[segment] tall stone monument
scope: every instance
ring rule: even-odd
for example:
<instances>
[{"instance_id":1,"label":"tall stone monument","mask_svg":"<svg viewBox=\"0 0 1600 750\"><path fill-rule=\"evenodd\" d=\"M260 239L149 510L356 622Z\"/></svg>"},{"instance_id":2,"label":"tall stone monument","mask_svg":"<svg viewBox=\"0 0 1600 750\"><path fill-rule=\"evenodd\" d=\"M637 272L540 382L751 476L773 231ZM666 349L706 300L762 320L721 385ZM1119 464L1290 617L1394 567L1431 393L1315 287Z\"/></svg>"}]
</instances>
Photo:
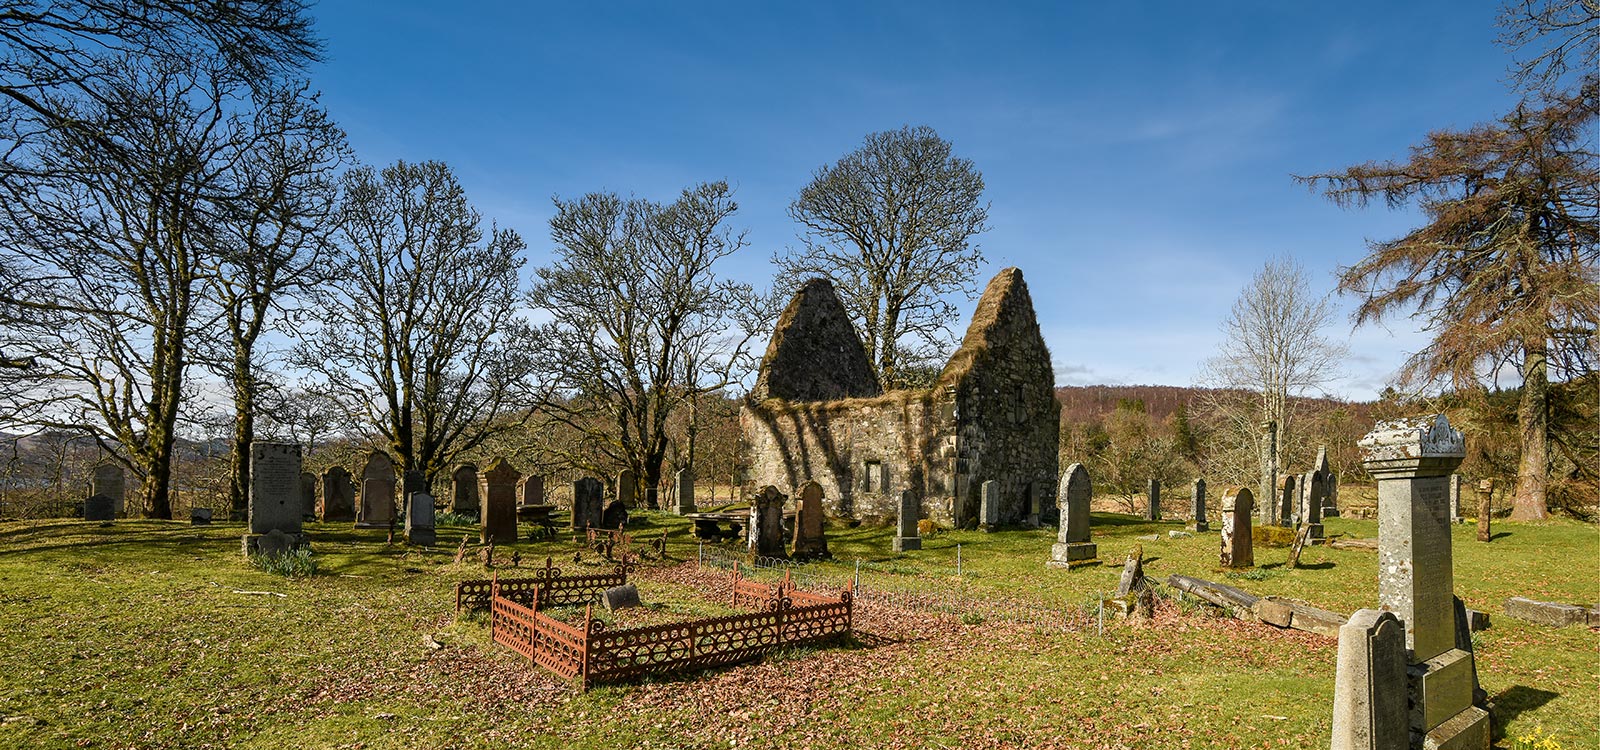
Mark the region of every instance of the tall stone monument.
<instances>
[{"instance_id":1,"label":"tall stone monument","mask_svg":"<svg viewBox=\"0 0 1600 750\"><path fill-rule=\"evenodd\" d=\"M686 467L678 470L675 475L676 483L676 514L681 515L696 512L695 485L695 475L692 469Z\"/></svg>"},{"instance_id":2,"label":"tall stone monument","mask_svg":"<svg viewBox=\"0 0 1600 750\"><path fill-rule=\"evenodd\" d=\"M355 510L355 491L349 471L338 465L325 470L321 476L322 492L319 511L319 516L323 522L348 522L354 520Z\"/></svg>"},{"instance_id":3,"label":"tall stone monument","mask_svg":"<svg viewBox=\"0 0 1600 750\"><path fill-rule=\"evenodd\" d=\"M601 528L603 509L603 487L600 481L593 477L584 477L574 481L573 489L572 527L575 531L590 528Z\"/></svg>"},{"instance_id":4,"label":"tall stone monument","mask_svg":"<svg viewBox=\"0 0 1600 750\"><path fill-rule=\"evenodd\" d=\"M785 557L785 545L783 537L783 510L787 498L774 486L768 485L755 495L751 502L750 513L747 525L748 531L748 543L747 548L750 555L768 557Z\"/></svg>"},{"instance_id":5,"label":"tall stone monument","mask_svg":"<svg viewBox=\"0 0 1600 750\"><path fill-rule=\"evenodd\" d=\"M897 529L892 545L893 551L897 553L921 549L921 539L918 524L921 514L921 501L910 489L900 492L898 507Z\"/></svg>"},{"instance_id":6,"label":"tall stone monument","mask_svg":"<svg viewBox=\"0 0 1600 750\"><path fill-rule=\"evenodd\" d=\"M1381 423L1359 442L1366 471L1378 481L1379 553L1379 605L1403 622L1409 658L1407 671L1412 705L1409 715L1410 732L1423 739L1414 746L1482 750L1490 746L1489 714L1473 703L1476 674L1473 652L1458 646L1448 501L1449 477L1465 457L1464 440L1442 414Z\"/></svg>"},{"instance_id":7,"label":"tall stone monument","mask_svg":"<svg viewBox=\"0 0 1600 750\"><path fill-rule=\"evenodd\" d=\"M1276 513L1277 505L1273 500L1278 484L1278 475L1277 424L1273 421L1268 421L1261 424L1262 430L1259 461L1261 472L1257 488L1252 497L1258 496L1263 499L1258 510L1259 515L1258 522L1264 526L1277 523Z\"/></svg>"},{"instance_id":8,"label":"tall stone monument","mask_svg":"<svg viewBox=\"0 0 1600 750\"><path fill-rule=\"evenodd\" d=\"M1000 508L999 483L993 480L987 480L980 485L980 521L979 528L987 533L996 530L1000 524Z\"/></svg>"},{"instance_id":9,"label":"tall stone monument","mask_svg":"<svg viewBox=\"0 0 1600 750\"><path fill-rule=\"evenodd\" d=\"M408 503L405 521L405 539L411 544L421 546L432 546L436 544L435 513L435 500L431 494L424 492L417 492L408 496Z\"/></svg>"},{"instance_id":10,"label":"tall stone monument","mask_svg":"<svg viewBox=\"0 0 1600 750\"><path fill-rule=\"evenodd\" d=\"M125 511L125 474L121 465L108 461L95 465L91 478L90 496L103 496L111 499L113 506L113 515L123 515Z\"/></svg>"},{"instance_id":11,"label":"tall stone monument","mask_svg":"<svg viewBox=\"0 0 1600 750\"><path fill-rule=\"evenodd\" d=\"M301 447L296 444L255 441L250 444L250 491L248 499L248 532L243 538L242 551L246 554L266 551L261 548L261 537L276 532L288 538L288 547L293 548L303 545L305 540L302 530L302 502L300 481L302 465Z\"/></svg>"},{"instance_id":12,"label":"tall stone monument","mask_svg":"<svg viewBox=\"0 0 1600 750\"><path fill-rule=\"evenodd\" d=\"M1188 527L1191 532L1205 532L1209 530L1209 526L1206 511L1206 484L1203 478L1196 478L1193 483L1191 498L1191 520Z\"/></svg>"},{"instance_id":13,"label":"tall stone monument","mask_svg":"<svg viewBox=\"0 0 1600 750\"><path fill-rule=\"evenodd\" d=\"M1251 491L1244 487L1232 487L1225 490L1221 508L1222 518L1220 563L1222 567L1241 568L1253 566L1252 512L1254 503Z\"/></svg>"},{"instance_id":14,"label":"tall stone monument","mask_svg":"<svg viewBox=\"0 0 1600 750\"><path fill-rule=\"evenodd\" d=\"M830 556L825 535L823 511L823 487L815 481L808 481L801 487L794 527L792 554L794 558L803 559L826 558Z\"/></svg>"},{"instance_id":15,"label":"tall stone monument","mask_svg":"<svg viewBox=\"0 0 1600 750\"><path fill-rule=\"evenodd\" d=\"M1147 492L1147 505L1145 518L1149 521L1154 521L1161 520L1160 501L1160 481L1154 478L1148 479Z\"/></svg>"},{"instance_id":16,"label":"tall stone monument","mask_svg":"<svg viewBox=\"0 0 1600 750\"><path fill-rule=\"evenodd\" d=\"M450 500L447 506L447 512L467 516L479 516L480 507L478 467L473 463L462 463L454 469L451 476Z\"/></svg>"},{"instance_id":17,"label":"tall stone monument","mask_svg":"<svg viewBox=\"0 0 1600 750\"><path fill-rule=\"evenodd\" d=\"M361 489L355 522L356 528L388 528L394 519L395 490L397 477L394 462L386 452L374 451L369 455L362 472Z\"/></svg>"},{"instance_id":18,"label":"tall stone monument","mask_svg":"<svg viewBox=\"0 0 1600 750\"><path fill-rule=\"evenodd\" d=\"M1410 748L1404 626L1393 613L1370 609L1360 609L1339 630L1331 750L1406 750Z\"/></svg>"},{"instance_id":19,"label":"tall stone monument","mask_svg":"<svg viewBox=\"0 0 1600 750\"><path fill-rule=\"evenodd\" d=\"M1060 481L1057 498L1061 521L1058 532L1058 541L1052 546L1052 556L1047 565L1053 567L1068 567L1071 562L1094 560L1097 556L1097 545L1090 541L1090 503L1092 499L1092 489L1090 477L1085 467L1080 462L1070 465Z\"/></svg>"},{"instance_id":20,"label":"tall stone monument","mask_svg":"<svg viewBox=\"0 0 1600 750\"><path fill-rule=\"evenodd\" d=\"M521 475L508 461L498 457L478 478L482 504L480 518L481 529L480 542L487 543L492 541L498 544L516 542L517 536L516 487Z\"/></svg>"}]
</instances>

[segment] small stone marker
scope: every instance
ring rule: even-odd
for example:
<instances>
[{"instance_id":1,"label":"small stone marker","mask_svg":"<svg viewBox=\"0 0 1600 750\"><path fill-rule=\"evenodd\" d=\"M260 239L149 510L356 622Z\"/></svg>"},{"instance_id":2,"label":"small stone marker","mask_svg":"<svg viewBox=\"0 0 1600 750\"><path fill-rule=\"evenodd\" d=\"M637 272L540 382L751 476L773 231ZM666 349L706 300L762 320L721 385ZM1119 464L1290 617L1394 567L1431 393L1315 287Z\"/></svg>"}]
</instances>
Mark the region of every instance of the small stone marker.
<instances>
[{"instance_id":1,"label":"small stone marker","mask_svg":"<svg viewBox=\"0 0 1600 750\"><path fill-rule=\"evenodd\" d=\"M1210 530L1206 514L1206 484L1203 478L1196 478L1193 483L1191 506L1191 522L1187 528L1192 532L1200 533Z\"/></svg>"},{"instance_id":2,"label":"small stone marker","mask_svg":"<svg viewBox=\"0 0 1600 750\"><path fill-rule=\"evenodd\" d=\"M1488 543L1492 540L1491 527L1492 503L1494 484L1494 479L1484 479L1479 482L1478 489L1477 541Z\"/></svg>"},{"instance_id":3,"label":"small stone marker","mask_svg":"<svg viewBox=\"0 0 1600 750\"><path fill-rule=\"evenodd\" d=\"M1409 750L1410 743L1404 627L1392 612L1362 608L1352 615L1349 622L1339 628L1331 750Z\"/></svg>"},{"instance_id":4,"label":"small stone marker","mask_svg":"<svg viewBox=\"0 0 1600 750\"><path fill-rule=\"evenodd\" d=\"M1456 524L1462 523L1464 519L1461 510L1461 475L1452 473L1449 479L1448 491L1449 501L1448 505L1450 522Z\"/></svg>"},{"instance_id":5,"label":"small stone marker","mask_svg":"<svg viewBox=\"0 0 1600 750\"><path fill-rule=\"evenodd\" d=\"M1464 438L1440 415L1381 423L1357 443L1364 452L1363 467L1378 481L1379 550L1379 603L1383 609L1394 613L1405 626L1405 645L1411 653L1407 671L1414 708L1409 715L1410 728L1429 747L1487 749L1491 741L1488 712L1473 704L1477 678L1473 654L1458 645L1448 507L1448 476L1464 460Z\"/></svg>"},{"instance_id":6,"label":"small stone marker","mask_svg":"<svg viewBox=\"0 0 1600 750\"><path fill-rule=\"evenodd\" d=\"M692 469L686 467L678 470L675 475L676 483L676 514L681 515L697 512L695 493L695 474Z\"/></svg>"},{"instance_id":7,"label":"small stone marker","mask_svg":"<svg viewBox=\"0 0 1600 750\"><path fill-rule=\"evenodd\" d=\"M747 527L747 550L750 555L769 557L783 557L785 553L783 534L783 509L787 499L775 486L769 485L763 488L752 499Z\"/></svg>"},{"instance_id":8,"label":"small stone marker","mask_svg":"<svg viewBox=\"0 0 1600 750\"><path fill-rule=\"evenodd\" d=\"M630 583L604 590L602 594L602 602L607 610L612 611L642 606L638 590L635 584Z\"/></svg>"},{"instance_id":9,"label":"small stone marker","mask_svg":"<svg viewBox=\"0 0 1600 750\"><path fill-rule=\"evenodd\" d=\"M598 479L591 477L584 477L574 481L573 489L572 528L579 531L588 528L602 528L603 502L603 486Z\"/></svg>"},{"instance_id":10,"label":"small stone marker","mask_svg":"<svg viewBox=\"0 0 1600 750\"><path fill-rule=\"evenodd\" d=\"M484 473L478 476L480 500L482 504L480 518L480 542L493 541L498 544L515 542L517 538L516 490L521 474L504 458L497 458Z\"/></svg>"},{"instance_id":11,"label":"small stone marker","mask_svg":"<svg viewBox=\"0 0 1600 750\"><path fill-rule=\"evenodd\" d=\"M825 558L830 557L827 545L823 512L823 489L817 482L808 481L801 488L795 523L793 543L793 556L800 559Z\"/></svg>"},{"instance_id":12,"label":"small stone marker","mask_svg":"<svg viewBox=\"0 0 1600 750\"><path fill-rule=\"evenodd\" d=\"M93 495L84 501L83 517L85 521L111 521L115 519L115 503L112 498L104 495Z\"/></svg>"},{"instance_id":13,"label":"small stone marker","mask_svg":"<svg viewBox=\"0 0 1600 750\"><path fill-rule=\"evenodd\" d=\"M1070 563L1095 559L1097 555L1097 545L1090 541L1090 502L1092 498L1092 489L1090 477L1085 467L1080 462L1070 465L1060 481L1057 498L1061 519L1057 541L1052 548L1052 556L1047 565L1053 567L1068 567Z\"/></svg>"},{"instance_id":14,"label":"small stone marker","mask_svg":"<svg viewBox=\"0 0 1600 750\"><path fill-rule=\"evenodd\" d=\"M317 515L317 476L309 472L301 472L299 480L299 492L302 504L301 511L303 520L314 520Z\"/></svg>"},{"instance_id":15,"label":"small stone marker","mask_svg":"<svg viewBox=\"0 0 1600 750\"><path fill-rule=\"evenodd\" d=\"M388 454L381 451L372 451L363 467L361 489L355 523L356 528L388 528L394 516L394 504L396 481L395 464Z\"/></svg>"},{"instance_id":16,"label":"small stone marker","mask_svg":"<svg viewBox=\"0 0 1600 750\"><path fill-rule=\"evenodd\" d=\"M98 495L111 498L113 502L113 515L122 515L125 510L125 476L122 466L113 462L108 461L99 464L94 468L91 480L90 496Z\"/></svg>"},{"instance_id":17,"label":"small stone marker","mask_svg":"<svg viewBox=\"0 0 1600 750\"><path fill-rule=\"evenodd\" d=\"M405 524L406 540L411 544L421 546L432 546L436 544L435 513L435 499L430 493L418 492L409 496Z\"/></svg>"},{"instance_id":18,"label":"small stone marker","mask_svg":"<svg viewBox=\"0 0 1600 750\"><path fill-rule=\"evenodd\" d=\"M603 510L599 528L618 530L622 530L626 528L629 518L628 506L618 497L606 504Z\"/></svg>"},{"instance_id":19,"label":"small stone marker","mask_svg":"<svg viewBox=\"0 0 1600 750\"><path fill-rule=\"evenodd\" d=\"M1000 526L1000 502L998 481L986 480L980 486L980 530L987 532L995 531Z\"/></svg>"},{"instance_id":20,"label":"small stone marker","mask_svg":"<svg viewBox=\"0 0 1600 750\"><path fill-rule=\"evenodd\" d=\"M617 491L617 498L626 506L637 507L637 480L635 472L630 468L625 468L618 473L616 481Z\"/></svg>"},{"instance_id":21,"label":"small stone marker","mask_svg":"<svg viewBox=\"0 0 1600 750\"><path fill-rule=\"evenodd\" d=\"M541 505L545 503L544 494L544 480L542 475L530 474L522 479L518 486L518 502L519 506Z\"/></svg>"},{"instance_id":22,"label":"small stone marker","mask_svg":"<svg viewBox=\"0 0 1600 750\"><path fill-rule=\"evenodd\" d=\"M289 547L295 547L304 542L302 533L303 503L301 482L302 466L301 447L297 444L256 441L250 445L250 492L248 500L248 532L243 538L243 552L247 555L254 551L269 554L260 548L260 536L276 531L289 538Z\"/></svg>"},{"instance_id":23,"label":"small stone marker","mask_svg":"<svg viewBox=\"0 0 1600 750\"><path fill-rule=\"evenodd\" d=\"M468 516L477 516L480 512L480 481L476 464L468 462L458 466L452 471L450 494L446 510L450 513Z\"/></svg>"},{"instance_id":24,"label":"small stone marker","mask_svg":"<svg viewBox=\"0 0 1600 750\"><path fill-rule=\"evenodd\" d=\"M1222 567L1233 568L1253 567L1254 563L1253 556L1252 523L1253 495L1247 487L1231 487L1226 490L1222 502L1222 518L1220 563Z\"/></svg>"},{"instance_id":25,"label":"small stone marker","mask_svg":"<svg viewBox=\"0 0 1600 750\"><path fill-rule=\"evenodd\" d=\"M197 526L210 525L212 521L212 509L204 507L191 507L191 526Z\"/></svg>"},{"instance_id":26,"label":"small stone marker","mask_svg":"<svg viewBox=\"0 0 1600 750\"><path fill-rule=\"evenodd\" d=\"M319 512L319 517L325 522L347 522L354 520L355 492L349 471L337 465L324 471L321 478L322 490Z\"/></svg>"},{"instance_id":27,"label":"small stone marker","mask_svg":"<svg viewBox=\"0 0 1600 750\"><path fill-rule=\"evenodd\" d=\"M1160 483L1158 479L1152 478L1148 480L1147 491L1147 502L1145 518L1148 521L1155 521L1161 519L1160 505Z\"/></svg>"},{"instance_id":28,"label":"small stone marker","mask_svg":"<svg viewBox=\"0 0 1600 750\"><path fill-rule=\"evenodd\" d=\"M292 552L297 546L297 537L286 534L280 530L274 529L269 532L258 536L255 540L254 545L247 553L251 551L265 557L273 557L283 555Z\"/></svg>"},{"instance_id":29,"label":"small stone marker","mask_svg":"<svg viewBox=\"0 0 1600 750\"><path fill-rule=\"evenodd\" d=\"M892 546L893 551L899 553L921 549L921 538L918 524L921 514L921 501L910 489L900 492L898 507L897 529Z\"/></svg>"}]
</instances>

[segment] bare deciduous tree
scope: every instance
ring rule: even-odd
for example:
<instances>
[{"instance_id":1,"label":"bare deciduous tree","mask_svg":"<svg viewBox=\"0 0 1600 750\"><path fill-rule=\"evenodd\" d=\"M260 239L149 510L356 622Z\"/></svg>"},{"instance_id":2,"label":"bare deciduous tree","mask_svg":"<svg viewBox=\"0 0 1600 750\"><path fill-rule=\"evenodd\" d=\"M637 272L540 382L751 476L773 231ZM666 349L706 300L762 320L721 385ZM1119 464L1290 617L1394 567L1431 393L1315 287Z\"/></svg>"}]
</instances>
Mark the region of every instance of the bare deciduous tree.
<instances>
[{"instance_id":1,"label":"bare deciduous tree","mask_svg":"<svg viewBox=\"0 0 1600 750\"><path fill-rule=\"evenodd\" d=\"M508 335L522 297L518 275L524 242L516 232L491 226L488 231L448 166L440 162L409 163L401 161L379 172L367 167L352 170L343 177L338 244L329 270L342 281L327 288L314 305L317 329L302 341L294 361L318 375L326 387L388 443L403 470L421 470L431 482L462 454L498 432L518 425L530 399L531 360Z\"/></svg>"},{"instance_id":2,"label":"bare deciduous tree","mask_svg":"<svg viewBox=\"0 0 1600 750\"><path fill-rule=\"evenodd\" d=\"M974 281L984 257L972 238L986 229L988 205L982 201L983 177L971 161L954 156L952 145L926 126L869 134L860 148L818 171L789 207L790 216L803 227L802 248L774 258L783 279L795 285L817 275L829 278L854 321L884 390L910 385L916 369L950 340L947 326L957 312L946 296L957 292L974 293Z\"/></svg>"},{"instance_id":3,"label":"bare deciduous tree","mask_svg":"<svg viewBox=\"0 0 1600 750\"><path fill-rule=\"evenodd\" d=\"M1514 51L1512 74L1516 84L1528 89L1557 90L1569 71L1576 70L1588 75L1600 69L1600 3L1595 0L1511 0L1502 8L1500 42Z\"/></svg>"}]
</instances>

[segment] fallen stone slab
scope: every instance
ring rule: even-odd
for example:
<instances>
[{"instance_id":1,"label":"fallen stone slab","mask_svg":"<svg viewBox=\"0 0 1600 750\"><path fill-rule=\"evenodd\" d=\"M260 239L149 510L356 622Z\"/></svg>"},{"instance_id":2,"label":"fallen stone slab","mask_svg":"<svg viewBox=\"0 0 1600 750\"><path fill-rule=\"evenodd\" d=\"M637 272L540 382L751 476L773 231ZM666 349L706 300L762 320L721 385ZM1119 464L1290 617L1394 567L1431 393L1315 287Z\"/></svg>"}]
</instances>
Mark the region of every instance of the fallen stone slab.
<instances>
[{"instance_id":1,"label":"fallen stone slab","mask_svg":"<svg viewBox=\"0 0 1600 750\"><path fill-rule=\"evenodd\" d=\"M1553 627L1567 627L1573 625L1590 625L1594 610L1576 605L1537 601L1521 597L1510 597L1505 604L1506 614L1511 617Z\"/></svg>"},{"instance_id":2,"label":"fallen stone slab","mask_svg":"<svg viewBox=\"0 0 1600 750\"><path fill-rule=\"evenodd\" d=\"M1259 598L1240 589L1228 585L1182 575L1174 574L1167 578L1168 585L1229 611L1237 618L1247 620L1259 619L1254 610L1254 606Z\"/></svg>"},{"instance_id":3,"label":"fallen stone slab","mask_svg":"<svg viewBox=\"0 0 1600 750\"><path fill-rule=\"evenodd\" d=\"M1278 627L1293 628L1337 639L1341 627L1350 620L1344 615L1314 607L1302 601L1269 596L1258 600L1253 610L1261 621Z\"/></svg>"},{"instance_id":4,"label":"fallen stone slab","mask_svg":"<svg viewBox=\"0 0 1600 750\"><path fill-rule=\"evenodd\" d=\"M1355 549L1375 551L1378 549L1378 543L1376 539L1341 539L1330 542L1328 546L1337 549Z\"/></svg>"}]
</instances>

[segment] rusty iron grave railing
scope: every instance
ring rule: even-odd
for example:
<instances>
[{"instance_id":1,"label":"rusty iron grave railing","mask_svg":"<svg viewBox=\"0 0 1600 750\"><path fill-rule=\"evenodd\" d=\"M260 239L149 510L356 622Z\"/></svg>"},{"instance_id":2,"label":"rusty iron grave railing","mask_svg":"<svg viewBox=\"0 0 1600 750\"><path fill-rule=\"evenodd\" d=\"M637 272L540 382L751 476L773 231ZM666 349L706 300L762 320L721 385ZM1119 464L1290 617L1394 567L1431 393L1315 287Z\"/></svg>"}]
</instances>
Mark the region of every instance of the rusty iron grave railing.
<instances>
[{"instance_id":1,"label":"rusty iron grave railing","mask_svg":"<svg viewBox=\"0 0 1600 750\"><path fill-rule=\"evenodd\" d=\"M636 553L633 549L634 538L632 534L622 529L610 529L587 527L580 534L574 533L573 540L576 545L586 548L610 560L619 559L630 559L634 554L647 559L651 553L664 560L667 542L667 531L663 530L659 537L651 536Z\"/></svg>"},{"instance_id":2,"label":"rusty iron grave railing","mask_svg":"<svg viewBox=\"0 0 1600 750\"><path fill-rule=\"evenodd\" d=\"M478 580L459 582L456 587L456 611L489 608L496 580L502 597L522 605L537 608L549 606L566 606L595 602L605 590L626 584L628 575L636 567L632 562L621 561L608 573L584 575L565 575L548 556L545 567L534 569L532 578Z\"/></svg>"},{"instance_id":3,"label":"rusty iron grave railing","mask_svg":"<svg viewBox=\"0 0 1600 750\"><path fill-rule=\"evenodd\" d=\"M538 609L513 601L492 581L491 639L531 659L535 664L563 678L576 679L583 691L598 683L620 681L642 675L688 672L751 661L780 648L818 644L849 636L852 625L852 596L847 588L833 596L797 590L788 578L776 585L744 580L735 570L733 606L761 610L753 613L613 630L593 618L593 604L587 605L581 625L562 622Z\"/></svg>"}]
</instances>

